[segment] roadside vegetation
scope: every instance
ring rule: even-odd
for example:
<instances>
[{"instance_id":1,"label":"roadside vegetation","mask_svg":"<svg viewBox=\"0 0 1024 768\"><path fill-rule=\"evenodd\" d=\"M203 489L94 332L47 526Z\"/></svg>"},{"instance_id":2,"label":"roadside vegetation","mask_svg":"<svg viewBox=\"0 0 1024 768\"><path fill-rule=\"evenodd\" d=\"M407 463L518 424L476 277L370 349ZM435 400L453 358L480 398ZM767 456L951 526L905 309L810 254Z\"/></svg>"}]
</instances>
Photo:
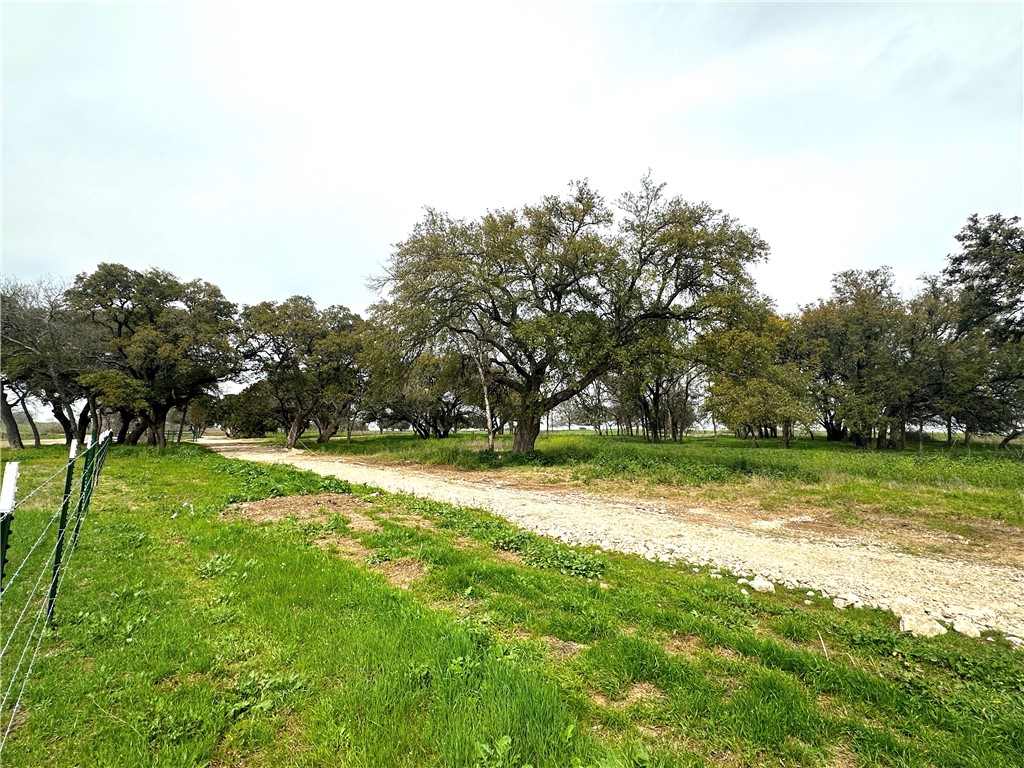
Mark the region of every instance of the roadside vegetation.
<instances>
[{"instance_id":1,"label":"roadside vegetation","mask_svg":"<svg viewBox=\"0 0 1024 768\"><path fill-rule=\"evenodd\" d=\"M509 766L1018 766L1024 763L1024 657L993 632L976 641L951 633L929 641L900 634L890 613L864 609L841 612L804 592L744 595L737 584L710 571L567 547L515 528L485 513L386 493L291 469L223 459L196 445L113 449L57 608L57 630L44 641L18 720L3 754L4 766L83 765ZM831 451L759 451L764 463L729 465L722 454L696 443L701 462L734 479L778 473L824 473ZM656 466L658 451L555 435L541 453L553 467L599 467L616 454ZM63 459L63 447L20 452L26 488L52 473ZM41 497L19 511L19 526L51 509ZM849 472L868 481L872 466L866 458ZM945 477L924 464L913 482ZM367 451L389 446L387 439L353 442ZM391 458L403 455L397 447L432 443L390 440ZM468 439L443 443L481 456Z\"/></svg>"},{"instance_id":2,"label":"roadside vegetation","mask_svg":"<svg viewBox=\"0 0 1024 768\"><path fill-rule=\"evenodd\" d=\"M688 437L679 443L652 444L637 438L562 432L541 435L532 454L510 453L511 439L499 435L495 453L487 450L481 434L469 432L444 440L419 440L409 434L359 435L348 442L335 440L323 445L312 439L300 447L383 462L445 465L476 472L512 472L534 482L582 484L597 491L626 492L663 496L687 492L709 500L750 501L765 510L807 507L828 511L846 524L867 524L875 514L914 520L948 531L958 526L969 535L971 520L997 520L1016 527L1024 527L1024 466L1019 451L999 450L995 445L981 443L949 449L943 442L929 440L921 447L898 452L860 451L850 444L803 438L792 441L787 451L778 440L762 441L759 448L729 435Z\"/></svg>"}]
</instances>

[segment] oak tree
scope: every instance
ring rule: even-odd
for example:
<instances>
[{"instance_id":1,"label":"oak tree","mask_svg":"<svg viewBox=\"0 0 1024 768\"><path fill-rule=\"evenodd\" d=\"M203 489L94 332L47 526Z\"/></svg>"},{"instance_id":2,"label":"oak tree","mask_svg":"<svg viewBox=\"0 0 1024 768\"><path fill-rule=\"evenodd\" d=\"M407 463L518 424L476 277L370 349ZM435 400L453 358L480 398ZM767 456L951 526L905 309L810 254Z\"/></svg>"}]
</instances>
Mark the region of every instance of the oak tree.
<instances>
[{"instance_id":1,"label":"oak tree","mask_svg":"<svg viewBox=\"0 0 1024 768\"><path fill-rule=\"evenodd\" d=\"M444 333L465 337L485 350L493 380L510 391L515 425L514 452L533 451L544 414L586 389L601 375L618 367L622 350L637 342L647 325L657 322L692 322L713 311L718 295L749 284L748 265L766 255L767 246L756 233L710 205L666 197L664 187L645 177L638 192L624 194L617 200L618 224L614 226L615 212L586 181L573 183L566 197L550 196L518 210L490 211L474 221L458 220L431 208L409 237L397 245L379 285L391 293L375 312L390 325L425 342Z\"/></svg>"}]
</instances>

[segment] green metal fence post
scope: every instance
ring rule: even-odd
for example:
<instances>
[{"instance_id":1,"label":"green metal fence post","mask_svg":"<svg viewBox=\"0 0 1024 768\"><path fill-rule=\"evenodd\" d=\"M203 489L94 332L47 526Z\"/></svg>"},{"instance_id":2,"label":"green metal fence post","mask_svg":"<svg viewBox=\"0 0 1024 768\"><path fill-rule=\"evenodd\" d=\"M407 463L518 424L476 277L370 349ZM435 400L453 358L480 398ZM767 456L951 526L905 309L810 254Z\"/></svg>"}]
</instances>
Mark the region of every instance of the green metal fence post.
<instances>
[{"instance_id":1,"label":"green metal fence post","mask_svg":"<svg viewBox=\"0 0 1024 768\"><path fill-rule=\"evenodd\" d=\"M70 449L60 513L51 584L49 589L47 611L47 623L52 625L53 615L59 580L70 501L72 491L74 467L77 451L77 440L72 440Z\"/></svg>"},{"instance_id":2,"label":"green metal fence post","mask_svg":"<svg viewBox=\"0 0 1024 768\"><path fill-rule=\"evenodd\" d=\"M72 550L76 547L80 532L82 523L87 514L92 494L98 482L100 472L105 461L107 452L112 438L112 432L108 430L101 435L99 442L93 444L93 453L86 456L86 464L88 475L88 482L83 476L82 493L76 515L76 519L71 541Z\"/></svg>"}]
</instances>

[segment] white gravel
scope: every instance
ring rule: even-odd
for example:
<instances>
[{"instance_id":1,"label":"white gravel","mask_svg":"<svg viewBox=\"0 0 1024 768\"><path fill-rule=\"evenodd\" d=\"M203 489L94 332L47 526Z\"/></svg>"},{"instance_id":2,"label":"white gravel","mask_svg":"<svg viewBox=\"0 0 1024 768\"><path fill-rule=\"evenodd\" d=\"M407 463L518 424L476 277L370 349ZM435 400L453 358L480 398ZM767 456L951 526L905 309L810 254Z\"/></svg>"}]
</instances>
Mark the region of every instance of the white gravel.
<instances>
[{"instance_id":1,"label":"white gravel","mask_svg":"<svg viewBox=\"0 0 1024 768\"><path fill-rule=\"evenodd\" d=\"M1015 636L1024 636L1024 570L1018 567L913 555L896 551L882 543L866 543L857 539L788 531L775 520L755 521L744 525L693 509L683 517L634 500L613 500L565 490L541 491L518 488L513 485L443 477L420 470L378 466L347 459L309 455L301 451L286 452L210 440L210 446L228 456L250 460L284 463L395 493L411 494L453 504L486 509L528 530L571 544L637 554L650 560L685 563L723 569L752 580L756 575L788 588L815 591L814 600L833 600L853 606L861 604L889 609L896 600L898 612L912 611L944 622L1000 631Z\"/></svg>"}]
</instances>

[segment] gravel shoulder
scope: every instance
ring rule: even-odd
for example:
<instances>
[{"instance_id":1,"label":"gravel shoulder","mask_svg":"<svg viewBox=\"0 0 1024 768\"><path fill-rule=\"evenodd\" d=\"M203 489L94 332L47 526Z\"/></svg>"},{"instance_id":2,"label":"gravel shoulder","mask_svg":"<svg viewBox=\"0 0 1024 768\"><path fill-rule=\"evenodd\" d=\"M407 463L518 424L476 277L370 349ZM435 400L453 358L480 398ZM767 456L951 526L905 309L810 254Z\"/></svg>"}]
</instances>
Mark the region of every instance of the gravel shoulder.
<instances>
[{"instance_id":1,"label":"gravel shoulder","mask_svg":"<svg viewBox=\"0 0 1024 768\"><path fill-rule=\"evenodd\" d=\"M735 514L718 506L687 506L687 499L653 501L629 496L594 495L569 488L522 487L513 476L453 472L450 468L392 467L294 450L289 452L262 444L213 439L202 442L225 456L253 461L281 463L397 493L411 494L452 504L486 509L528 530L574 545L594 546L668 562L683 562L726 569L743 578L759 576L788 587L812 590L827 597L909 613L980 630L995 629L1017 637L1024 636L1024 570L1015 541L995 559L980 555L930 556L900 550L895 539L875 538L825 525L803 510ZM936 533L918 533L926 539Z\"/></svg>"}]
</instances>

